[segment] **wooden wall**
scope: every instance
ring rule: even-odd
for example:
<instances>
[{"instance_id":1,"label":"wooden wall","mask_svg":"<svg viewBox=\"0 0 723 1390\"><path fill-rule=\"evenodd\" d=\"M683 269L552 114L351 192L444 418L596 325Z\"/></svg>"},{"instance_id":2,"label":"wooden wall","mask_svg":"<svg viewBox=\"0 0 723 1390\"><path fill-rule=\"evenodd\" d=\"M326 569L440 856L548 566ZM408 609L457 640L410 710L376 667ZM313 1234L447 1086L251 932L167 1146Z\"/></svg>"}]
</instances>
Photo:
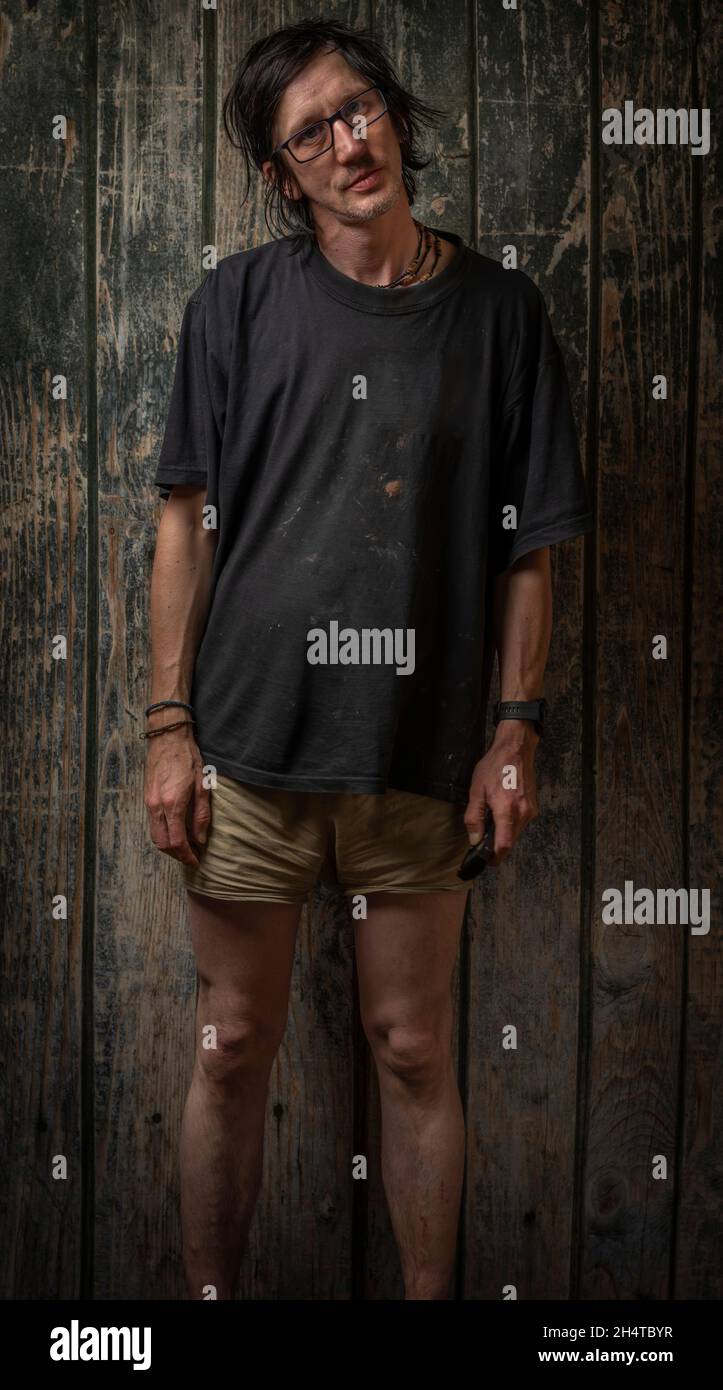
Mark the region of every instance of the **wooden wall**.
<instances>
[{"instance_id":1,"label":"wooden wall","mask_svg":"<svg viewBox=\"0 0 723 1390\"><path fill-rule=\"evenodd\" d=\"M456 1050L469 1134L456 1297L497 1300L513 1284L520 1299L707 1299L721 1296L721 736L718 613L721 597L720 151L696 158L686 146L603 146L600 113L609 105L711 107L714 128L721 39L714 1L521 0L515 13L494 0L348 0L323 11L374 28L389 46L405 83L451 113L434 137L415 212L496 258L509 243L544 293L565 354L597 523L596 536L554 548L555 629L546 685L552 719L537 759L542 811L503 870L474 885L456 971ZM192 1063L196 981L178 869L150 845L142 796L142 712L149 690L148 585L160 505L151 482L165 418L183 304L202 277L201 247L215 243L219 256L267 240L258 187L243 207L239 159L224 138L219 110L236 62L255 37L320 8L304 3L224 3L206 12L196 0L6 1L0 20L2 191L7 236L2 266L3 603L2 882L7 905L2 958L3 1298L159 1298L183 1297L176 1142ZM319 889L300 931L287 1035L271 1077L262 1192L238 1289L243 1299L398 1299L402 1283L380 1178L378 1087L358 1018L351 933L343 901ZM683 926L603 926L600 894L629 878L638 886L711 889L712 930L694 937ZM351 1181L351 1156L369 1155L368 1183ZM666 373L668 400L652 400L651 378ZM501 1029L515 1023L518 1051L502 1051ZM667 635L668 660L652 660L652 637ZM67 377L67 399L53 398L56 375ZM52 139L56 116L67 116L66 138ZM653 1177L656 1154L667 1157L667 1178ZM67 1177L54 1177L55 1155L66 1156ZM67 899L67 917L54 915L56 894Z\"/></svg>"}]
</instances>

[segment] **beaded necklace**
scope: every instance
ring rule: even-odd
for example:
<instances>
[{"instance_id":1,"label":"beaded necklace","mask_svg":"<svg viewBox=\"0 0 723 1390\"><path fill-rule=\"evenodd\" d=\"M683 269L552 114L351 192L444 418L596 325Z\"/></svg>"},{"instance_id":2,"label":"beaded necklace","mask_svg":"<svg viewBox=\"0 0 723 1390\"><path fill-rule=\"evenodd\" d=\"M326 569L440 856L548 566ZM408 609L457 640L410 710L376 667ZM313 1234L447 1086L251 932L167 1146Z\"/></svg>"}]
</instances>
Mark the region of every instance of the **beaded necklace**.
<instances>
[{"instance_id":1,"label":"beaded necklace","mask_svg":"<svg viewBox=\"0 0 723 1390\"><path fill-rule=\"evenodd\" d=\"M401 287L415 283L421 283L429 279L433 274L441 254L441 242L439 237L416 219L412 219L418 232L418 238L417 249L406 269L392 281L376 285L377 288L384 288ZM418 274L431 249L434 249L434 258L431 267L422 275ZM424 250L422 255L422 246Z\"/></svg>"}]
</instances>

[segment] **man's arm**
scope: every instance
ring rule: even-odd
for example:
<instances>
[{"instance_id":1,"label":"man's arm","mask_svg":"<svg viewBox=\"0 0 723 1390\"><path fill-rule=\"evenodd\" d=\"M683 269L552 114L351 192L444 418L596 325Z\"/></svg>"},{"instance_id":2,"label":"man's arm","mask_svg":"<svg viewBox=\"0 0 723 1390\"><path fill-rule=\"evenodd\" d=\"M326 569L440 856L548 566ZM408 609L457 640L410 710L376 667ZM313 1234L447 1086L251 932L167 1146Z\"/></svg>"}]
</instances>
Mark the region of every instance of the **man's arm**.
<instances>
[{"instance_id":1,"label":"man's arm","mask_svg":"<svg viewBox=\"0 0 723 1390\"><path fill-rule=\"evenodd\" d=\"M189 702L195 661L208 611L212 570L218 533L202 526L202 511L206 494L205 487L176 486L168 499L159 525L150 590L151 657L152 669L149 704L166 698ZM147 740L144 803L148 811L152 840L159 849L196 868L199 861L188 839L204 844L210 816L209 791L202 786L202 760L195 739L195 728L191 724ZM191 716L188 710L168 707L152 712L145 721L147 731ZM186 825L189 805L191 809L190 827Z\"/></svg>"},{"instance_id":2,"label":"man's arm","mask_svg":"<svg viewBox=\"0 0 723 1390\"><path fill-rule=\"evenodd\" d=\"M500 700L528 700L541 696L552 631L552 596L549 546L527 553L508 570L497 577L493 593L493 629L500 670ZM531 723L525 720L501 720L497 728L497 734L530 731L535 733L535 747L538 738Z\"/></svg>"},{"instance_id":3,"label":"man's arm","mask_svg":"<svg viewBox=\"0 0 723 1390\"><path fill-rule=\"evenodd\" d=\"M493 637L500 664L500 700L525 700L541 697L552 629L552 597L549 546L528 553L495 580L492 601ZM509 719L498 722L493 743L474 769L465 821L471 843L477 843L482 836L486 807L490 806L495 822L494 864L505 858L523 829L538 813L533 760L539 737L531 721ZM509 783L511 764L516 768L517 785L515 789L503 785L503 775Z\"/></svg>"}]
</instances>

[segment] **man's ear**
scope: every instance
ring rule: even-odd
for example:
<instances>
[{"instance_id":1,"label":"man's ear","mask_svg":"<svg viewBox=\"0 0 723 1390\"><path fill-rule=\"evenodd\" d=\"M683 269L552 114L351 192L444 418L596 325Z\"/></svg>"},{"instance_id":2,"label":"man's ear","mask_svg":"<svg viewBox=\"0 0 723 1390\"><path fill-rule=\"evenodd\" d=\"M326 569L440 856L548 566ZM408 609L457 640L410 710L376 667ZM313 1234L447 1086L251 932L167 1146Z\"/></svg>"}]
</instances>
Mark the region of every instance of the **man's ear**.
<instances>
[{"instance_id":1,"label":"man's ear","mask_svg":"<svg viewBox=\"0 0 723 1390\"><path fill-rule=\"evenodd\" d=\"M281 194L291 200L298 200L303 196L302 191L291 171L284 170L283 176L279 176L278 169L271 160L265 160L261 166L262 175L268 184L279 183Z\"/></svg>"}]
</instances>

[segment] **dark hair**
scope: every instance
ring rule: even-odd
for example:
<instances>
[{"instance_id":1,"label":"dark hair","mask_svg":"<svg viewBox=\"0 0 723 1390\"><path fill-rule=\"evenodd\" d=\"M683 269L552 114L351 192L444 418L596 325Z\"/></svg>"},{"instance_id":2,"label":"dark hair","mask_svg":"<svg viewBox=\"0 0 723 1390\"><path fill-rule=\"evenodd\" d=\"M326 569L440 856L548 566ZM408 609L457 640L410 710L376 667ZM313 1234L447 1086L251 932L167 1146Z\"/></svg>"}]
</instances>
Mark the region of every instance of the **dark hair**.
<instances>
[{"instance_id":1,"label":"dark hair","mask_svg":"<svg viewBox=\"0 0 723 1390\"><path fill-rule=\"evenodd\" d=\"M430 161L424 158L416 145L420 124L436 125L447 113L414 97L402 87L391 62L378 39L369 30L353 28L342 22L320 18L281 28L254 43L239 64L231 86L223 101L223 124L229 140L242 154L247 178L242 203L248 195L252 165L260 169L264 160L271 158L278 177L265 185L264 221L272 235L289 235L296 239L291 249L300 250L306 238L316 235L306 196L294 201L284 194L286 171L281 154L272 155L274 117L285 88L320 50L341 51L354 69L384 92L389 113L399 137L403 179L410 206L416 197L416 181L412 172L426 167Z\"/></svg>"}]
</instances>

